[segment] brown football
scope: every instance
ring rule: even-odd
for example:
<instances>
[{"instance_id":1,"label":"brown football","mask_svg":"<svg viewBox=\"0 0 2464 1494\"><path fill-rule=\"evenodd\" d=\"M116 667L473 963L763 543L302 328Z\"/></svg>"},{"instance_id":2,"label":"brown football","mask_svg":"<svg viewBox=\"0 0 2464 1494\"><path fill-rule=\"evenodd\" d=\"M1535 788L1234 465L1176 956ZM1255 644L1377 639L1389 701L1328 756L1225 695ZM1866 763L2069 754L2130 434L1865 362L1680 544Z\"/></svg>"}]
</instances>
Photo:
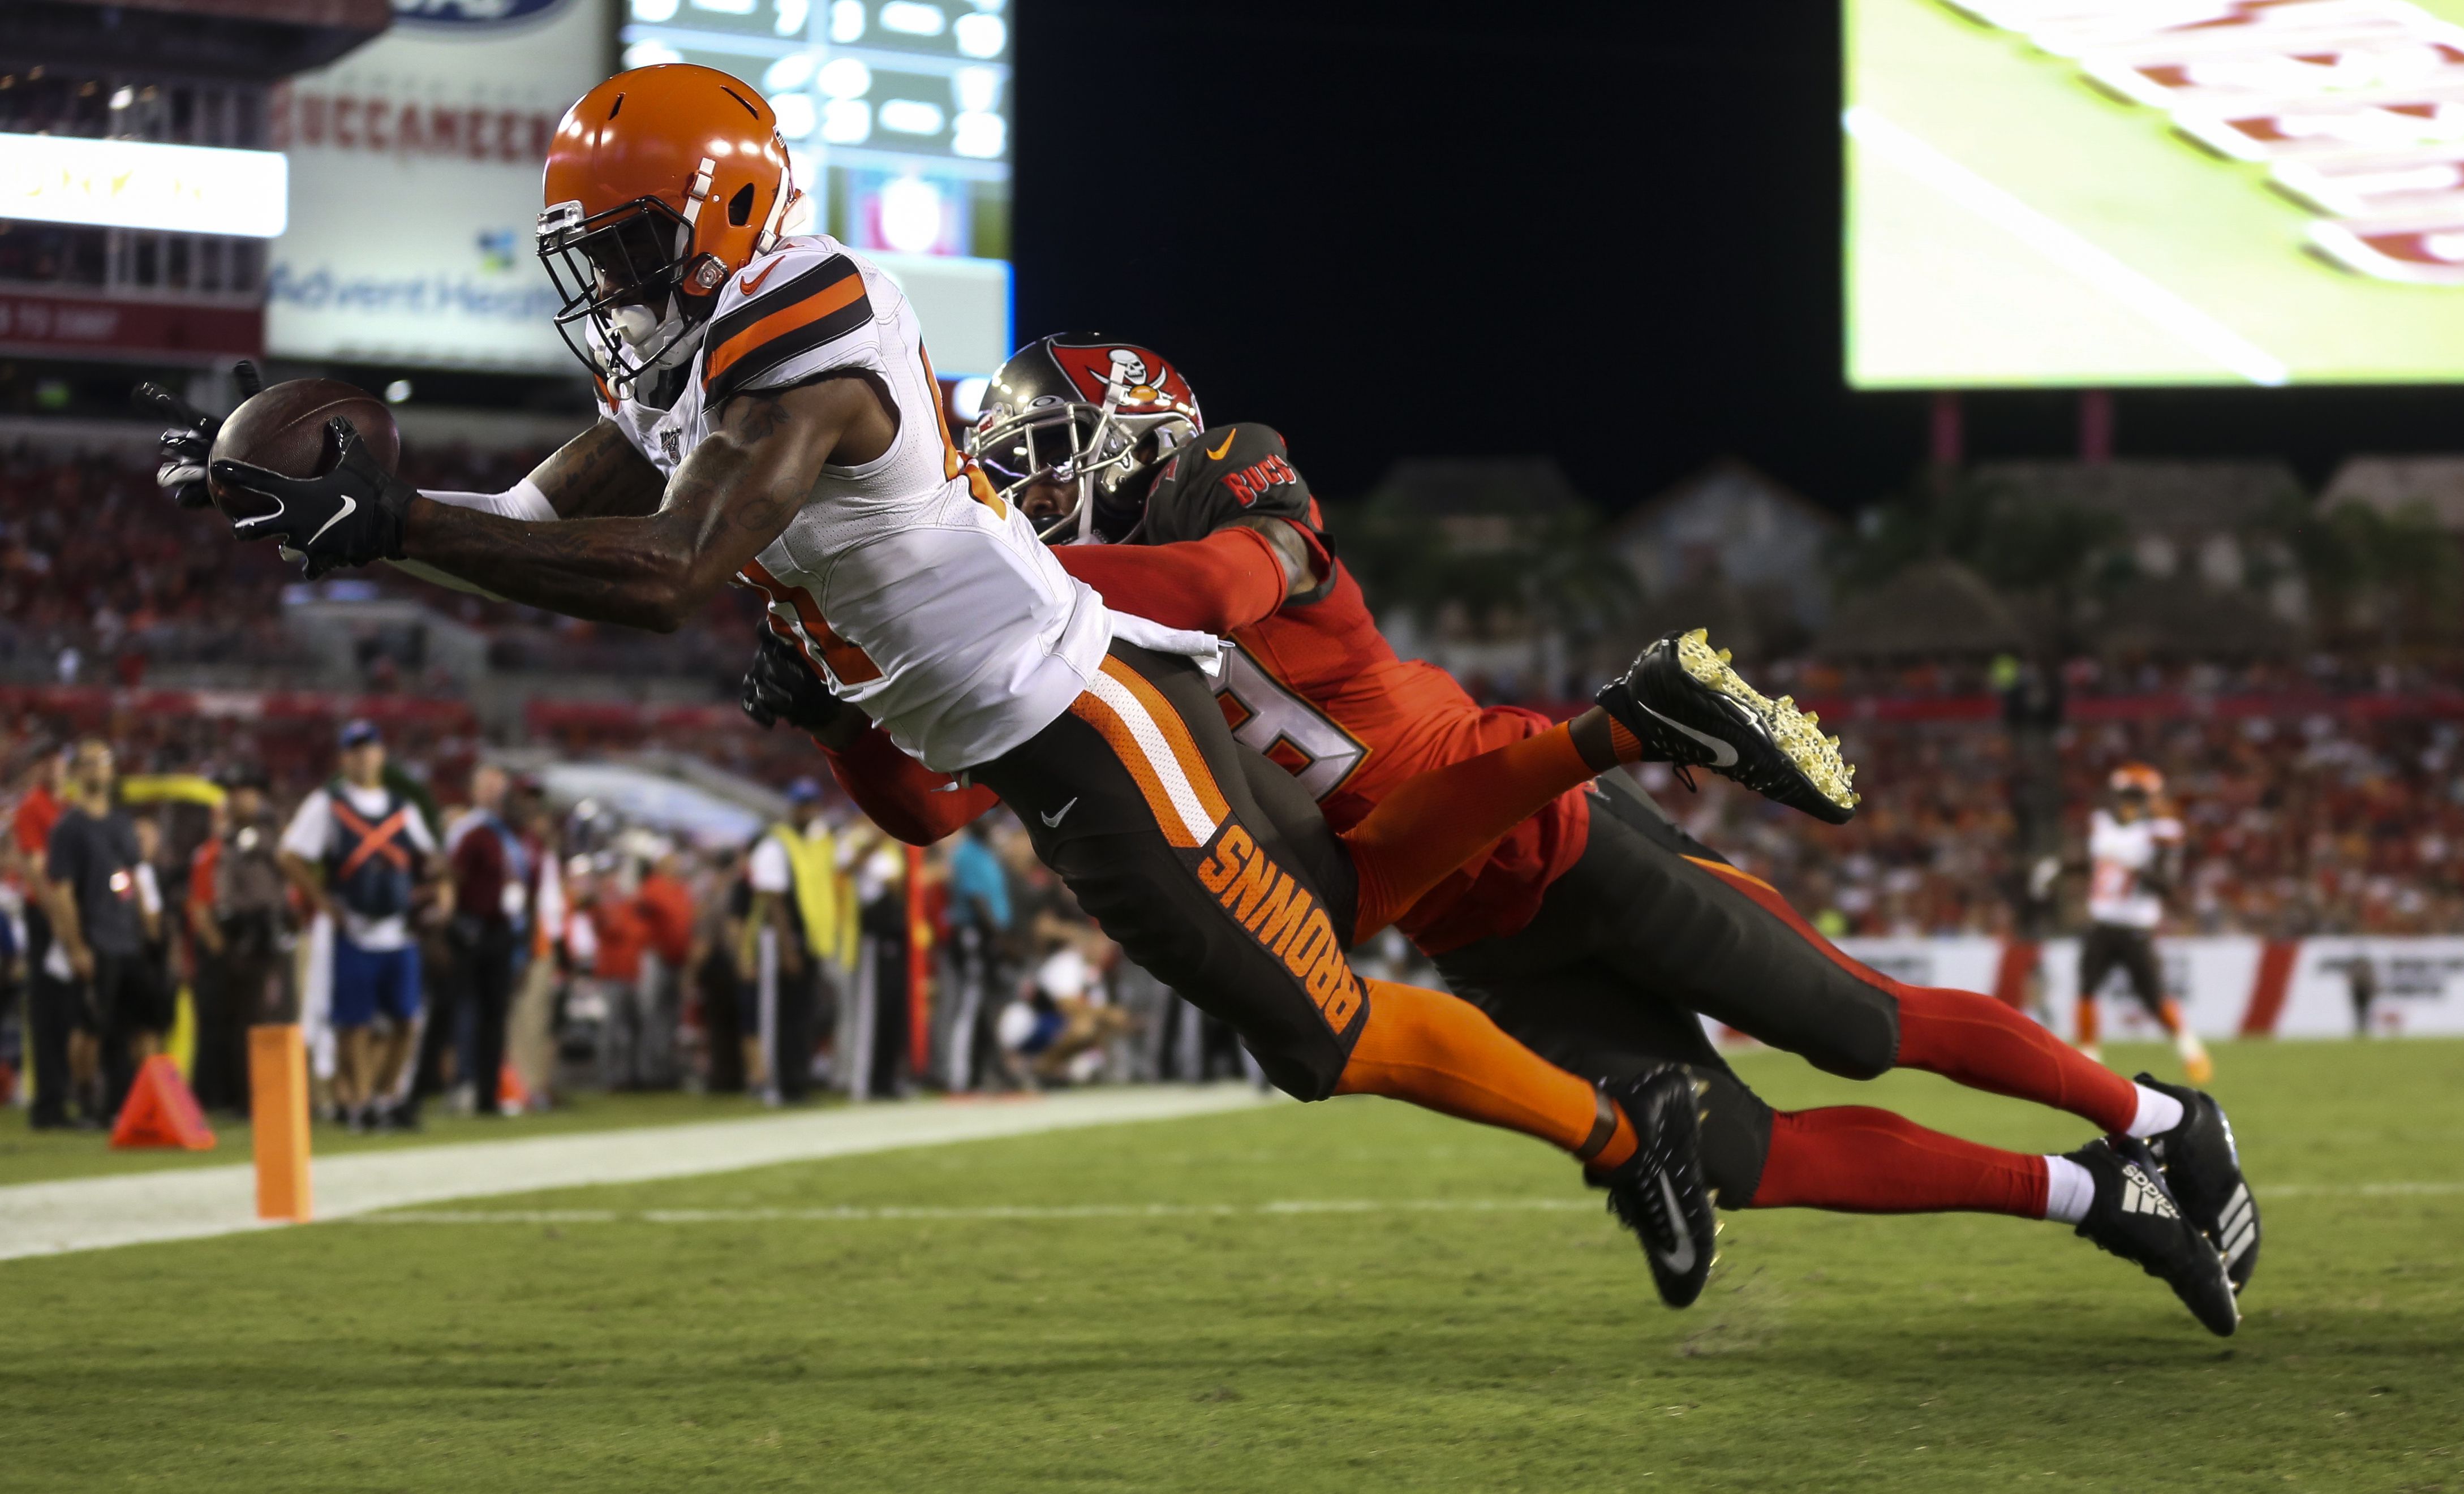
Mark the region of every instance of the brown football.
<instances>
[{"instance_id":1,"label":"brown football","mask_svg":"<svg viewBox=\"0 0 2464 1494\"><path fill-rule=\"evenodd\" d=\"M388 472L397 470L400 433L385 403L346 382L310 378L273 384L244 402L224 421L211 450L211 460L240 460L294 478L319 475L332 466L333 453L326 438L326 422L337 415L350 421L372 458ZM256 502L227 493L219 483L211 485L215 505L231 517L241 517L258 510Z\"/></svg>"}]
</instances>

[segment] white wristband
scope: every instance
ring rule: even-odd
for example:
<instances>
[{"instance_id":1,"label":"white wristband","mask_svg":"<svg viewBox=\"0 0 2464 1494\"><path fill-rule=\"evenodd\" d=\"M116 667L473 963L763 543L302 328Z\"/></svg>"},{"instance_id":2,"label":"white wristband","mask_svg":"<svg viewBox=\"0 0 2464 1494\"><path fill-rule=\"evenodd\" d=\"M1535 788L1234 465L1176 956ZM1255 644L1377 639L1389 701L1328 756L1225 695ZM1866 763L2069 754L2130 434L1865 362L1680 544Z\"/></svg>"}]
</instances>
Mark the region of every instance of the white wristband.
<instances>
[{"instance_id":1,"label":"white wristband","mask_svg":"<svg viewBox=\"0 0 2464 1494\"><path fill-rule=\"evenodd\" d=\"M519 520L553 522L560 517L538 484L526 477L510 490L500 494L422 490L422 495L443 504Z\"/></svg>"}]
</instances>

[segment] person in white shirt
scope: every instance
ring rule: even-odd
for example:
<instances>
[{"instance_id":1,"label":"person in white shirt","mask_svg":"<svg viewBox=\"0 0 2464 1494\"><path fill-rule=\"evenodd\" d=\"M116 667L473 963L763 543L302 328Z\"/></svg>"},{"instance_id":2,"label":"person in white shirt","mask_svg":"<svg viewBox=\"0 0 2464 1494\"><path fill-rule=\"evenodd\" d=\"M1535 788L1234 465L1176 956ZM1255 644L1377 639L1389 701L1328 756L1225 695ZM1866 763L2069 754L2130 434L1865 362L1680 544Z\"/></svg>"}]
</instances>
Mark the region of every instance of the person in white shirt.
<instances>
[{"instance_id":1,"label":"person in white shirt","mask_svg":"<svg viewBox=\"0 0 2464 1494\"><path fill-rule=\"evenodd\" d=\"M2145 763L2123 763L2109 776L2109 803L2092 812L2089 834L2090 881L2087 909L2092 926L2081 943L2078 1006L2078 1042L2092 1057L2098 1053L2100 1033L2098 992L2117 968L2125 974L2132 994L2170 1034L2190 1083L2203 1086L2212 1078L2212 1064L2196 1035L2188 1028L2177 1002L2166 996L2153 939L2164 913L2164 894L2178 882L2184 832L2180 822L2162 808L2163 775Z\"/></svg>"},{"instance_id":2,"label":"person in white shirt","mask_svg":"<svg viewBox=\"0 0 2464 1494\"><path fill-rule=\"evenodd\" d=\"M421 1006L420 953L410 926L414 907L427 895L430 909L441 908L445 888L438 846L416 803L386 785L385 748L374 723L354 719L341 733L341 775L302 800L279 841L279 861L293 883L334 925L331 1018L338 1041L335 1101L354 1130L370 1130L378 1121L376 1097L393 1094L415 1044ZM380 1011L391 1021L382 1050L371 1029Z\"/></svg>"}]
</instances>

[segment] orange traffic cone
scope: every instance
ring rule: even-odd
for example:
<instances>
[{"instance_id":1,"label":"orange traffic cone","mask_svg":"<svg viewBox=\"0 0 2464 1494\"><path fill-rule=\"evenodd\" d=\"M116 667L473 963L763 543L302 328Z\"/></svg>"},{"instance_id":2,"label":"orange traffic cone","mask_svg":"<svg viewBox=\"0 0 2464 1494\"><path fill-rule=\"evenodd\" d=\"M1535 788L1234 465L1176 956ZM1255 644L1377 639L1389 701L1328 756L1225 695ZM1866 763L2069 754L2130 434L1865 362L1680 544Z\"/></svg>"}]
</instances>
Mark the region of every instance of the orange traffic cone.
<instances>
[{"instance_id":1,"label":"orange traffic cone","mask_svg":"<svg viewBox=\"0 0 2464 1494\"><path fill-rule=\"evenodd\" d=\"M117 1120L109 1144L116 1149L157 1148L209 1150L217 1143L193 1095L181 1077L174 1061L166 1055L155 1055L144 1062Z\"/></svg>"},{"instance_id":2,"label":"orange traffic cone","mask_svg":"<svg viewBox=\"0 0 2464 1494\"><path fill-rule=\"evenodd\" d=\"M518 1071L509 1061L500 1067L497 1102L500 1112L507 1114L519 1114L525 1112L530 1105L531 1095Z\"/></svg>"}]
</instances>

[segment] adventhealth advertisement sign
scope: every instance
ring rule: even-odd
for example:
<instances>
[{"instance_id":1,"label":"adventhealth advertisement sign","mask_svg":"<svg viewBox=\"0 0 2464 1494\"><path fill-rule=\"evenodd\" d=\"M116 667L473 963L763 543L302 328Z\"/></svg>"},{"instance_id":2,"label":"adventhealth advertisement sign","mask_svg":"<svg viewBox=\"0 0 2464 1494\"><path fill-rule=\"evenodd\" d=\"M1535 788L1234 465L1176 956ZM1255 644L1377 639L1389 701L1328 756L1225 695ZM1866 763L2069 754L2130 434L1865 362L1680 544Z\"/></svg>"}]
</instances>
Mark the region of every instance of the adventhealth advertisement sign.
<instances>
[{"instance_id":1,"label":"adventhealth advertisement sign","mask_svg":"<svg viewBox=\"0 0 2464 1494\"><path fill-rule=\"evenodd\" d=\"M396 24L387 34L331 68L296 77L273 100L274 142L290 159L289 228L272 244L266 313L268 352L279 356L557 373L576 366L549 321L559 302L531 247L546 143L567 105L609 73L610 0L395 0Z\"/></svg>"}]
</instances>

